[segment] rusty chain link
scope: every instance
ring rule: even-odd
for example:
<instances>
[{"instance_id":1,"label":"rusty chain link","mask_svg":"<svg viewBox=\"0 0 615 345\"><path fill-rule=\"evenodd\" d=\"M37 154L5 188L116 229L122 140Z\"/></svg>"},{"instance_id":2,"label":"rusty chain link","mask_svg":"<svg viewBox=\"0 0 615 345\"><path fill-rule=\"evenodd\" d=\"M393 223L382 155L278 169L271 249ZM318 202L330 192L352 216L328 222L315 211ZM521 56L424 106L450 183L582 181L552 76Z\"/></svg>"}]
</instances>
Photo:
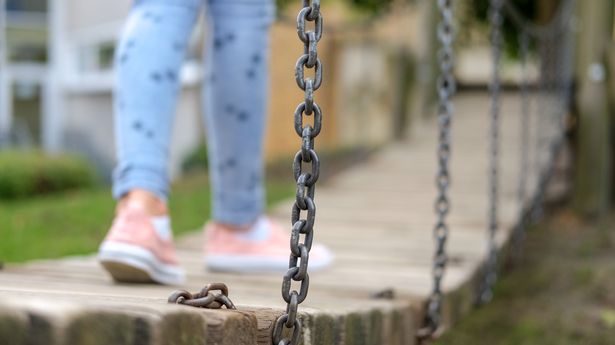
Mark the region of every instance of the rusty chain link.
<instances>
[{"instance_id":1,"label":"rusty chain link","mask_svg":"<svg viewBox=\"0 0 615 345\"><path fill-rule=\"evenodd\" d=\"M433 267L433 288L428 303L426 317L424 321L424 327L418 331L419 341L423 342L434 337L441 326L442 292L442 281L447 261L446 245L449 229L446 219L450 209L450 204L448 193L450 183L449 168L449 162L451 151L450 130L453 113L453 105L451 99L455 93L456 87L453 73L454 61L453 43L455 34L453 24L454 16L452 0L438 0L438 4L441 20L437 28L437 35L441 45L438 54L438 61L440 65L440 75L437 81L437 87L439 103L438 107L439 139L438 152L438 172L435 183L439 192L434 205L437 218L433 231L436 243Z\"/></svg>"},{"instance_id":2,"label":"rusty chain link","mask_svg":"<svg viewBox=\"0 0 615 345\"><path fill-rule=\"evenodd\" d=\"M229 295L227 286L222 283L212 283L206 285L200 292L193 294L184 290L176 290L169 296L168 301L169 304L180 304L195 307L211 309L220 309L223 305L227 309L237 309L228 296ZM216 294L212 293L212 291L220 291Z\"/></svg>"},{"instance_id":3,"label":"rusty chain link","mask_svg":"<svg viewBox=\"0 0 615 345\"><path fill-rule=\"evenodd\" d=\"M320 9L320 0L302 0L302 7L297 17L297 35L304 45L304 51L297 61L295 67L295 79L299 88L305 93L304 101L299 104L294 113L294 128L301 140L301 146L293 161L293 173L296 183L296 198L292 209L289 269L284 276L281 290L283 299L287 304L286 312L277 319L272 334L272 345L297 345L302 332L302 323L297 317L298 307L307 297L309 286L309 276L308 271L309 253L312 246L316 207L314 201L315 185L319 177L320 163L318 156L314 148L314 138L320 134L322 126L322 110L314 100L314 92L320 88L322 83L322 64L318 56L317 45L322 38L323 28L323 19ZM304 124L304 116L313 116L313 125ZM313 70L314 77L305 77L305 68ZM292 281L299 282L299 291L293 288ZM308 23L313 23L313 31L307 28ZM302 212L306 213L302 219Z\"/></svg>"}]
</instances>

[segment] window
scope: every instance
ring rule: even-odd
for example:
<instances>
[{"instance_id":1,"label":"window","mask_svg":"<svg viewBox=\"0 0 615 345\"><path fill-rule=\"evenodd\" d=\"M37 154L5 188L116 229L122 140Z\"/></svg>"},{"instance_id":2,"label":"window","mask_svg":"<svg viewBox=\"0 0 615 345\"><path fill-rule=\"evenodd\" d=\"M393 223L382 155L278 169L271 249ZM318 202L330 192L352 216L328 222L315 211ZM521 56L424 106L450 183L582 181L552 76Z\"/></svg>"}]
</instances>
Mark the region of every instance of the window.
<instances>
[{"instance_id":1,"label":"window","mask_svg":"<svg viewBox=\"0 0 615 345\"><path fill-rule=\"evenodd\" d=\"M6 4L6 41L8 54L7 58L10 63L46 63L48 59L47 54L48 41L47 18L47 0L8 0Z\"/></svg>"}]
</instances>

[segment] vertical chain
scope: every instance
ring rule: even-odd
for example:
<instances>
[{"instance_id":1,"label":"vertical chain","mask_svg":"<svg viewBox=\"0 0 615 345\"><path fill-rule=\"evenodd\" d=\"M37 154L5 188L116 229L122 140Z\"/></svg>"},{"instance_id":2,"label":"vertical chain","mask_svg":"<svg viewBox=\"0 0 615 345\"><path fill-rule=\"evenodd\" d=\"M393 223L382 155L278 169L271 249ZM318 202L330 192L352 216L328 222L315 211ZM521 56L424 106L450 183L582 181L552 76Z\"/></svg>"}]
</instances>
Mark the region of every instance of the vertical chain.
<instances>
[{"instance_id":1,"label":"vertical chain","mask_svg":"<svg viewBox=\"0 0 615 345\"><path fill-rule=\"evenodd\" d=\"M560 94L562 77L561 72L562 62L560 54L563 42L559 39L554 38L549 41L549 53L548 57L549 67L549 73L550 98L552 105L549 114L548 120L549 126L549 134L547 150L548 157L545 169L545 177L541 193L545 194L554 169L555 161L558 151L559 134L560 124L559 117L563 110Z\"/></svg>"},{"instance_id":2,"label":"vertical chain","mask_svg":"<svg viewBox=\"0 0 615 345\"><path fill-rule=\"evenodd\" d=\"M542 108L537 117L536 169L537 179L536 196L533 204L532 215L533 220L536 221L542 217L544 213L543 203L549 176L550 154L549 130L552 128L549 125L549 118L552 117L553 107L552 101L553 87L553 63L554 55L552 50L556 37L546 37L540 40L542 48L541 53L542 58L541 65L541 96Z\"/></svg>"},{"instance_id":3,"label":"vertical chain","mask_svg":"<svg viewBox=\"0 0 615 345\"><path fill-rule=\"evenodd\" d=\"M535 221L540 218L542 213L540 189L542 177L542 163L544 135L544 116L547 111L546 101L546 94L547 84L544 71L548 68L544 53L546 48L545 37L539 37L537 41L538 50L540 58L539 65L541 71L539 77L537 91L536 90L538 107L534 122L535 133L533 143L533 156L532 169L534 177L534 193L531 208L531 220Z\"/></svg>"},{"instance_id":4,"label":"vertical chain","mask_svg":"<svg viewBox=\"0 0 615 345\"><path fill-rule=\"evenodd\" d=\"M566 127L566 121L570 104L570 100L572 96L572 80L574 51L573 44L575 35L565 35L560 44L560 50L558 53L560 61L559 66L559 70L556 72L560 79L559 90L560 105L558 119L556 151L559 151L559 148L565 143ZM564 6L564 18L570 19L563 21L561 31L570 33L571 17L575 7L575 0L565 0L562 6Z\"/></svg>"},{"instance_id":5,"label":"vertical chain","mask_svg":"<svg viewBox=\"0 0 615 345\"><path fill-rule=\"evenodd\" d=\"M502 46L502 36L501 29L503 21L502 10L503 0L490 0L489 18L491 25L491 41L493 65L492 78L490 86L491 98L492 102L490 112L491 121L490 132L489 153L490 157L489 180L488 240L488 254L486 270L482 290L479 297L481 304L490 301L492 297L492 287L497 278L497 257L498 253L496 240L496 236L498 229L498 191L499 149L500 103L500 65Z\"/></svg>"},{"instance_id":6,"label":"vertical chain","mask_svg":"<svg viewBox=\"0 0 615 345\"><path fill-rule=\"evenodd\" d=\"M520 86L521 106L520 129L520 161L519 182L517 194L519 206L519 212L518 223L515 229L514 238L515 255L519 256L521 252L521 245L524 239L528 221L527 216L527 189L529 168L530 144L530 112L529 85L528 67L529 43L529 37L526 31L522 31L519 35L519 51L521 67L521 79Z\"/></svg>"},{"instance_id":7,"label":"vertical chain","mask_svg":"<svg viewBox=\"0 0 615 345\"><path fill-rule=\"evenodd\" d=\"M448 190L450 185L449 164L451 151L450 132L453 113L453 105L451 99L455 92L456 87L453 73L454 59L453 43L455 34L453 24L454 14L452 6L452 0L437 0L441 16L441 20L438 26L438 38L441 44L438 54L438 61L440 65L440 75L437 81L437 89L439 101L438 112L439 133L438 138L438 172L435 183L439 192L434 205L437 218L436 224L433 230L436 244L433 267L433 289L428 302L425 326L419 332L419 339L424 340L432 338L441 326L442 292L442 280L447 262L446 245L449 229L446 219L450 209L450 203L448 195Z\"/></svg>"},{"instance_id":8,"label":"vertical chain","mask_svg":"<svg viewBox=\"0 0 615 345\"><path fill-rule=\"evenodd\" d=\"M282 296L287 305L286 312L277 319L272 334L272 345L298 345L302 331L302 324L297 317L298 307L307 297L309 286L308 264L310 251L312 244L316 208L314 203L315 185L318 179L320 163L314 147L314 138L320 133L322 125L322 111L314 99L314 92L319 89L322 83L322 65L317 53L317 45L322 36L323 26L323 20L320 10L320 0L302 0L302 7L297 17L297 31L299 38L304 43L304 51L297 61L295 67L295 78L298 86L305 94L304 101L299 104L294 113L294 127L296 132L301 138L301 147L295 156L293 162L293 172L296 183L296 199L292 209L291 224L292 222L289 268L283 278L282 289ZM308 124L304 125L304 116L313 116L313 126ZM305 77L305 68L314 70L314 77ZM298 291L291 286L293 281L298 282L300 286ZM313 23L314 29L310 30L306 27L309 22ZM305 218L301 217L301 212L305 212ZM305 168L309 165L310 169Z\"/></svg>"}]
</instances>

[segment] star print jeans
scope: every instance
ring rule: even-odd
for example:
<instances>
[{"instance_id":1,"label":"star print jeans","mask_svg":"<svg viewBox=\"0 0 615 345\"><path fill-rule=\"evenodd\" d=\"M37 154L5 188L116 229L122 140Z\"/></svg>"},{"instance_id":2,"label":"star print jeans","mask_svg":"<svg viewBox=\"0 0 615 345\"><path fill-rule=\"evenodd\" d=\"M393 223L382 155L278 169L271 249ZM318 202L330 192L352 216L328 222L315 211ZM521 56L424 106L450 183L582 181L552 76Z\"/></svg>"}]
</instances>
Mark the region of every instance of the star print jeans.
<instances>
[{"instance_id":1,"label":"star print jeans","mask_svg":"<svg viewBox=\"0 0 615 345\"><path fill-rule=\"evenodd\" d=\"M212 189L212 216L215 221L239 225L253 222L264 210L263 163L263 137L265 128L268 91L268 79L269 29L275 14L274 0L141 0L134 3L117 48L116 59L116 81L114 93L115 130L118 164L113 175L113 194L116 199L135 188L149 190L166 201L170 192L167 168L171 130L180 86L180 70L189 40L202 7L205 7L207 32L204 47L203 109L209 154L209 166Z\"/></svg>"}]
</instances>

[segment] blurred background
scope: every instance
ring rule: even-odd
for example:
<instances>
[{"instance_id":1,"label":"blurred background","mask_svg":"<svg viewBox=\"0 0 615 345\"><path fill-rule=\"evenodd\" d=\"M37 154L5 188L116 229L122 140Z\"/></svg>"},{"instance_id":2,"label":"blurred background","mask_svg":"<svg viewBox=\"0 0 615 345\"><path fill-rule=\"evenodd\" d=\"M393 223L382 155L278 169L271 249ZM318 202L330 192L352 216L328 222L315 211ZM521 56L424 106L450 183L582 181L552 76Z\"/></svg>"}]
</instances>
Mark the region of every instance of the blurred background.
<instances>
[{"instance_id":1,"label":"blurred background","mask_svg":"<svg viewBox=\"0 0 615 345\"><path fill-rule=\"evenodd\" d=\"M107 179L114 161L112 114L113 61L115 45L131 3L127 0L107 1L98 0L84 1L7 0L2 30L3 43L0 126L0 144L2 148L39 148L46 152L79 152L92 162L101 176ZM433 112L426 109L436 93L431 92L436 70L433 60L436 11L432 1L362 0L324 1L326 12L326 37L319 52L328 65L320 102L327 111L327 128L319 145L332 150L357 146L374 147L406 135L413 116L430 116ZM272 41L270 121L267 139L267 155L270 161L292 153L295 139L290 112L301 96L293 87L293 66L300 47L296 43L294 19L297 3L289 1L278 1L279 19L272 31ZM208 86L201 82L202 37L205 33L202 21L195 31L182 72L183 92L178 106L170 168L172 177L181 176L183 162L203 141L203 127L194 125L201 122L200 88ZM459 3L459 14L464 30L460 30L459 57L456 71L463 85L485 86L490 74L489 63L490 56L483 25L475 20L471 2ZM512 83L519 74L512 71L506 79ZM511 62L504 67L508 70L518 68Z\"/></svg>"}]
</instances>

